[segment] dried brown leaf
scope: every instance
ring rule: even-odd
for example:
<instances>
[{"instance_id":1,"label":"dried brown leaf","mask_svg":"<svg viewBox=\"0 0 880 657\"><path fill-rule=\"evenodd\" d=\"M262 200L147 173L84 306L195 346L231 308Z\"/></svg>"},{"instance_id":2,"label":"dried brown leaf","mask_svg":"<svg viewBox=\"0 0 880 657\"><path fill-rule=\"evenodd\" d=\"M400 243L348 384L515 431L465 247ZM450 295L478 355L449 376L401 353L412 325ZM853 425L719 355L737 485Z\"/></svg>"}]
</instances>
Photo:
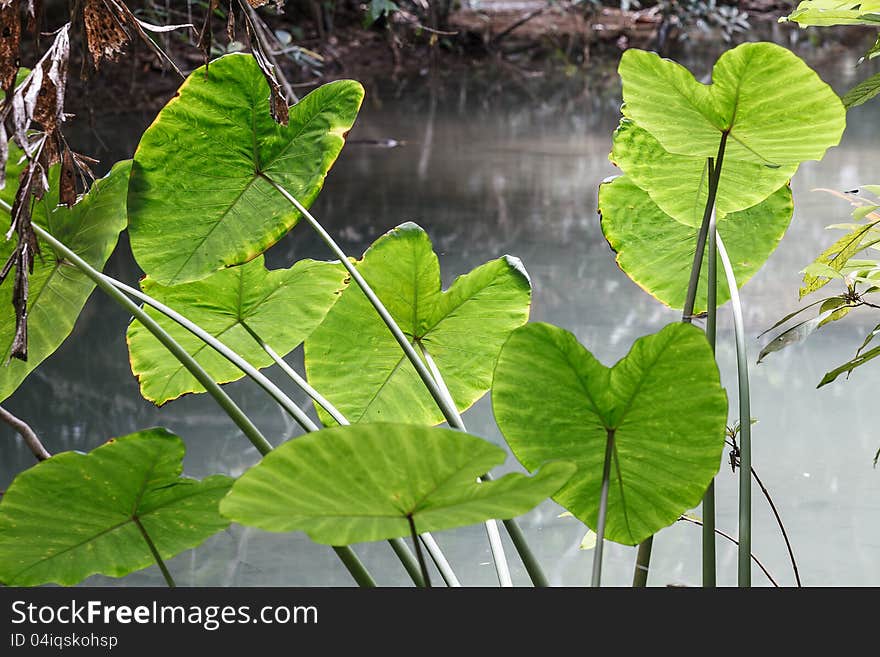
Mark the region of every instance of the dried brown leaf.
<instances>
[{"instance_id":1,"label":"dried brown leaf","mask_svg":"<svg viewBox=\"0 0 880 657\"><path fill-rule=\"evenodd\" d=\"M63 204L69 207L73 206L76 202L77 197L76 186L76 168L73 156L69 148L65 145L64 149L61 156L61 162L59 184L59 203Z\"/></svg>"},{"instance_id":2,"label":"dried brown leaf","mask_svg":"<svg viewBox=\"0 0 880 657\"><path fill-rule=\"evenodd\" d=\"M257 41L253 39L252 48L252 54L259 66L270 88L270 108L273 119L278 123L282 125L287 125L289 120L289 108L285 97L275 76L274 67L265 56L259 46Z\"/></svg>"},{"instance_id":3,"label":"dried brown leaf","mask_svg":"<svg viewBox=\"0 0 880 657\"><path fill-rule=\"evenodd\" d=\"M19 51L21 32L20 10L17 1L4 6L0 7L0 86L7 96L14 86L19 66Z\"/></svg>"},{"instance_id":4,"label":"dried brown leaf","mask_svg":"<svg viewBox=\"0 0 880 657\"><path fill-rule=\"evenodd\" d=\"M125 17L102 0L85 0L83 7L83 18L88 49L95 69L99 68L102 60L117 61L131 38L125 27L126 23Z\"/></svg>"}]
</instances>

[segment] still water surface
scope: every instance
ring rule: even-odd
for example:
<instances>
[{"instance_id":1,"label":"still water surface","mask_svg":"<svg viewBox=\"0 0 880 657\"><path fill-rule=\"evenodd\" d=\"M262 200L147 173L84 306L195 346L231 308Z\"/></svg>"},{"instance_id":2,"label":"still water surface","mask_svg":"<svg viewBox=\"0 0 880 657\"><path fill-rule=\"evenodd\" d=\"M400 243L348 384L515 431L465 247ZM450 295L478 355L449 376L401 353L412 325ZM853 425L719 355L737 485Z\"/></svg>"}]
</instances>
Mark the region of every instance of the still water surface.
<instances>
[{"instance_id":1,"label":"still water surface","mask_svg":"<svg viewBox=\"0 0 880 657\"><path fill-rule=\"evenodd\" d=\"M568 328L607 365L622 357L636 338L679 319L622 275L602 236L596 212L596 186L615 171L606 158L620 103L616 86L572 77L558 81L460 76L449 82L416 81L372 86L351 140L396 139L404 145L390 149L355 143L347 145L313 210L350 253L359 255L374 238L403 221L416 221L430 233L440 258L445 284L485 261L509 253L522 258L534 285L532 318ZM789 531L805 585L880 585L880 472L871 466L880 441L876 382L880 364L859 369L850 380L815 389L824 372L849 359L866 332L880 319L858 315L799 346L774 354L752 370L755 468L772 493ZM189 396L158 409L142 400L128 367L124 333L127 317L97 293L89 302L70 339L7 402L9 409L32 423L51 451L94 448L108 438L158 424L169 428L187 441L186 474L199 477L218 472L240 475L259 455L207 396ZM796 210L789 233L764 268L743 290L747 332L752 339L797 304L798 272L833 239L823 226L848 219L848 205L813 188L851 189L880 181L880 101L852 111L845 140L820 163L805 163L794 180ZM235 526L169 562L179 585L349 585L352 581L328 548L312 544L301 534L277 535ZM593 552L577 550L585 528L549 500L520 521L554 585L587 585ZM664 530L655 541L650 584L698 584L700 575L699 527L682 523ZM483 530L478 526L436 536L465 585L495 585L496 580ZM781 536L759 491L755 488L753 550L783 586L794 583ZM300 434L299 428L248 383L228 385L230 392L276 444ZM108 120L88 153L99 149L106 164L132 153L140 131L153 117L137 115ZM303 224L267 253L270 267L283 267L302 257L330 258ZM410 582L385 543L356 547L381 585L406 585ZM718 480L718 527L736 535L736 480L724 459ZM1 427L0 489L33 460L8 429ZM636 549L609 544L606 549L604 583L628 586ZM463 415L470 431L503 445L486 397ZM726 386L735 386L730 314L725 306L719 317L719 357ZM852 86L854 55L815 64L838 91ZM736 554L732 545L718 539L719 584L735 585ZM91 585L163 585L161 575L154 567L121 580L93 576ZM107 270L131 284L139 275L123 241ZM529 583L509 544L515 584ZM753 364L761 345L750 340ZM755 585L769 583L755 568ZM288 358L301 367L301 349ZM270 370L273 379L287 387L284 378Z\"/></svg>"}]
</instances>

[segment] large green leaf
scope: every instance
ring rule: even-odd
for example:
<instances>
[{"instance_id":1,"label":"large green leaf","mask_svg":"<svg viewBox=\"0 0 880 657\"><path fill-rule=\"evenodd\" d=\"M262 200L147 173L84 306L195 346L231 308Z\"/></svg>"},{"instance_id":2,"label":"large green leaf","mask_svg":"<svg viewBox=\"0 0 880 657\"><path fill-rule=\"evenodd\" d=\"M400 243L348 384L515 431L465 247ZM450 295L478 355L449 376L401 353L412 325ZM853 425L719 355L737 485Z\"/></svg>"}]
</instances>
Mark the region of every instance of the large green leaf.
<instances>
[{"instance_id":1,"label":"large green leaf","mask_svg":"<svg viewBox=\"0 0 880 657\"><path fill-rule=\"evenodd\" d=\"M504 461L506 451L479 438L453 430L412 425L377 423L326 429L289 441L265 456L262 461L240 477L220 506L222 514L237 522L275 532L304 531L316 542L331 545L344 545L406 536L410 534L409 517L413 520L417 533L437 531L478 523L492 518L507 519L526 513L565 484L576 468L565 462L546 463L532 478L515 472L490 482L478 483L476 479Z\"/></svg>"},{"instance_id":2,"label":"large green leaf","mask_svg":"<svg viewBox=\"0 0 880 657\"><path fill-rule=\"evenodd\" d=\"M232 54L211 62L209 74L203 67L194 71L144 134L135 155L128 201L132 247L136 260L148 275L161 284L172 285L203 278L219 269L250 261L287 233L296 223L300 214L271 186L266 177L280 184L307 207L315 199L355 119L364 94L359 83L345 79L319 87L291 108L288 126L277 125L269 114L269 88L258 66L250 55Z\"/></svg>"},{"instance_id":3,"label":"large green leaf","mask_svg":"<svg viewBox=\"0 0 880 657\"><path fill-rule=\"evenodd\" d=\"M442 291L439 264L427 234L414 223L405 223L378 239L366 252L357 267L414 345L424 347L435 361L460 411L467 409L489 389L496 357L510 332L527 321L530 301L530 282L519 260L508 256L491 261L456 279L447 291ZM445 419L390 333L358 286L350 285L319 327L305 342L305 362L309 381L342 411L351 422L380 421L437 424Z\"/></svg>"},{"instance_id":4,"label":"large green leaf","mask_svg":"<svg viewBox=\"0 0 880 657\"><path fill-rule=\"evenodd\" d=\"M76 584L94 573L120 577L155 563L150 548L138 526L139 522L164 560L198 544L230 524L218 512L219 501L233 483L231 478L218 475L200 481L180 476L185 449L181 439L158 427L115 439L87 453L63 452L17 475L0 502L0 582L13 586L30 586L53 582L64 585Z\"/></svg>"},{"instance_id":5,"label":"large green leaf","mask_svg":"<svg viewBox=\"0 0 880 657\"><path fill-rule=\"evenodd\" d=\"M691 226L701 226L708 191L708 175L706 158L672 154L665 150L651 134L625 117L614 134L611 158L637 186L645 190L661 210L676 220ZM716 198L716 210L722 214L740 211L758 204L787 183L796 171L797 163L773 168L757 163L725 158Z\"/></svg>"},{"instance_id":6,"label":"large green leaf","mask_svg":"<svg viewBox=\"0 0 880 657\"><path fill-rule=\"evenodd\" d=\"M822 157L827 149L838 143L845 126L845 110L838 96L803 61L786 49L772 43L745 43L721 54L713 69L711 86L698 83L687 69L654 53L631 48L622 55L619 70L623 83L624 114L650 133L669 153L704 158L716 156L722 135L728 135L724 161L753 163L770 167L783 167Z\"/></svg>"},{"instance_id":7,"label":"large green leaf","mask_svg":"<svg viewBox=\"0 0 880 657\"><path fill-rule=\"evenodd\" d=\"M148 294L182 314L230 347L258 369L274 363L247 329L254 332L278 353L284 355L301 343L323 319L343 288L345 271L339 263L302 260L289 269L267 271L260 256L247 264L217 272L203 280L170 287L162 286L149 278L141 280L141 288ZM159 405L188 392L203 392L204 388L139 321L130 325L127 334L132 370L139 380L143 396ZM239 369L188 331L156 311L146 308L147 312L195 358L215 381L222 383L236 380L245 375Z\"/></svg>"},{"instance_id":8,"label":"large green leaf","mask_svg":"<svg viewBox=\"0 0 880 657\"><path fill-rule=\"evenodd\" d=\"M636 283L654 297L673 308L683 308L696 244L698 228L673 220L656 205L649 196L626 176L621 176L600 186L599 197L602 230L612 249L616 252L618 265ZM743 285L760 269L783 236L791 219L793 207L790 189L785 185L757 206L727 215L717 214L717 227L731 258L738 284ZM701 282L697 291L695 313L706 310L708 271L705 265L701 271ZM730 298L723 270L718 270L717 300L720 305Z\"/></svg>"},{"instance_id":9,"label":"large green leaf","mask_svg":"<svg viewBox=\"0 0 880 657\"><path fill-rule=\"evenodd\" d=\"M50 246L40 241L42 256L35 259L34 270L29 279L28 326L28 361L14 359L0 366L0 402L12 394L30 372L57 349L71 332L82 308L95 286L93 282L73 266L59 258ZM58 165L50 171L50 191L33 209L33 220L70 248L95 268L102 269L116 245L118 237L126 222L126 191L131 164L129 160L116 164L105 178L95 182L89 192L72 207L58 206ZM0 288L0 342L3 362L7 359L15 332L15 317L12 309L13 281L8 279ZM0 262L5 262L15 246L15 239L0 243ZM14 195L14 189L3 190L3 195Z\"/></svg>"},{"instance_id":10,"label":"large green leaf","mask_svg":"<svg viewBox=\"0 0 880 657\"><path fill-rule=\"evenodd\" d=\"M880 0L867 0L863 2L848 0L804 0L798 4L797 8L786 17L779 18L780 22L796 22L802 27L813 26L858 25L880 26Z\"/></svg>"},{"instance_id":11,"label":"large green leaf","mask_svg":"<svg viewBox=\"0 0 880 657\"><path fill-rule=\"evenodd\" d=\"M492 396L495 417L514 454L527 469L554 458L576 463L579 471L553 498L591 528L596 528L605 454L609 434L613 432L614 443L607 511L606 538L624 544L636 544L677 520L680 514L697 505L720 464L724 443L727 401L712 352L703 333L694 326L678 323L636 341L628 355L609 369L583 348L572 334L549 324L529 324L514 332L502 350L495 373Z\"/></svg>"}]
</instances>

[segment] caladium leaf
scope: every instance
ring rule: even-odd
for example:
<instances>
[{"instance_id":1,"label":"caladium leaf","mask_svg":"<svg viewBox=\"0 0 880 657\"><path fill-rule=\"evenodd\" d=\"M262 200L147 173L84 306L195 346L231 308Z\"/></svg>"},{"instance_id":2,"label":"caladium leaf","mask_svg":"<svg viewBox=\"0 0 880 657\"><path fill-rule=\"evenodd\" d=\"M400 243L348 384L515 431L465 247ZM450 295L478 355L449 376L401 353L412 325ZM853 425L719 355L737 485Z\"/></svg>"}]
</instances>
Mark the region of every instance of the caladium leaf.
<instances>
[{"instance_id":1,"label":"caladium leaf","mask_svg":"<svg viewBox=\"0 0 880 657\"><path fill-rule=\"evenodd\" d=\"M114 439L88 453L62 452L17 475L0 502L0 582L10 586L31 586L48 583L74 585L94 573L120 577L155 563L146 535L164 560L195 546L230 524L218 512L219 501L228 491L234 480L218 474L200 481L180 476L185 448L181 439L158 427Z\"/></svg>"},{"instance_id":2,"label":"caladium leaf","mask_svg":"<svg viewBox=\"0 0 880 657\"><path fill-rule=\"evenodd\" d=\"M453 430L401 424L375 423L324 429L282 444L240 477L220 506L222 514L237 522L275 532L304 531L316 542L331 545L344 545L406 536L411 533L410 519L418 533L446 530L494 519L508 519L525 513L566 484L575 469L572 464L558 461L545 464L532 478L516 472L481 484L476 479L505 461L506 451L475 436Z\"/></svg>"},{"instance_id":3,"label":"caladium leaf","mask_svg":"<svg viewBox=\"0 0 880 657\"><path fill-rule=\"evenodd\" d=\"M248 262L274 244L296 224L300 213L270 184L274 180L307 207L313 202L344 143L344 135L352 127L363 97L363 89L357 81L341 80L321 86L290 108L288 125L277 124L269 112L269 88L259 66L249 54L230 54L211 62L209 73L204 66L194 71L144 134L135 154L128 203L132 249L138 263L149 276L162 285L175 285L204 278L219 269Z\"/></svg>"},{"instance_id":4,"label":"caladium leaf","mask_svg":"<svg viewBox=\"0 0 880 657\"><path fill-rule=\"evenodd\" d=\"M500 428L517 459L528 469L553 458L576 463L579 471L553 498L591 528L596 528L606 447L613 436L613 450L605 538L632 546L676 521L681 514L697 505L721 463L727 418L727 400L713 355L703 332L690 324L677 323L636 341L628 354L610 369L602 364L567 331L547 324L533 323L516 330L504 346L496 367L492 392L493 411Z\"/></svg>"},{"instance_id":5,"label":"caladium leaf","mask_svg":"<svg viewBox=\"0 0 880 657\"><path fill-rule=\"evenodd\" d=\"M489 389L497 355L510 332L527 321L530 303L530 280L519 260L508 255L491 261L456 279L448 289L442 291L439 262L428 236L417 224L405 223L379 238L365 253L357 267L417 350L424 349L435 362L460 412L468 408ZM358 286L350 285L305 344L305 365L310 383L332 402L351 422L384 421L437 424L445 419L401 349ZM319 410L325 424L333 421Z\"/></svg>"}]
</instances>

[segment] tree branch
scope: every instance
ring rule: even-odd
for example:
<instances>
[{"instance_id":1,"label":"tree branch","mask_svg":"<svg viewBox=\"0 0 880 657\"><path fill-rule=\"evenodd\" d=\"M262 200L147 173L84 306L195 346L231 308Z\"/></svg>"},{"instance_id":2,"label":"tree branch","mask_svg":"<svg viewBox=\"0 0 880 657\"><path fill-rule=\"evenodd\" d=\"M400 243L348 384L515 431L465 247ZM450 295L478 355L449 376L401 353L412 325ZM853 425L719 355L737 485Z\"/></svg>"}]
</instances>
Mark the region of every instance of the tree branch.
<instances>
[{"instance_id":1,"label":"tree branch","mask_svg":"<svg viewBox=\"0 0 880 657\"><path fill-rule=\"evenodd\" d=\"M0 405L0 420L4 421L18 433L19 433L38 461L42 461L48 459L51 455L45 448L36 434L28 424L8 411Z\"/></svg>"}]
</instances>

